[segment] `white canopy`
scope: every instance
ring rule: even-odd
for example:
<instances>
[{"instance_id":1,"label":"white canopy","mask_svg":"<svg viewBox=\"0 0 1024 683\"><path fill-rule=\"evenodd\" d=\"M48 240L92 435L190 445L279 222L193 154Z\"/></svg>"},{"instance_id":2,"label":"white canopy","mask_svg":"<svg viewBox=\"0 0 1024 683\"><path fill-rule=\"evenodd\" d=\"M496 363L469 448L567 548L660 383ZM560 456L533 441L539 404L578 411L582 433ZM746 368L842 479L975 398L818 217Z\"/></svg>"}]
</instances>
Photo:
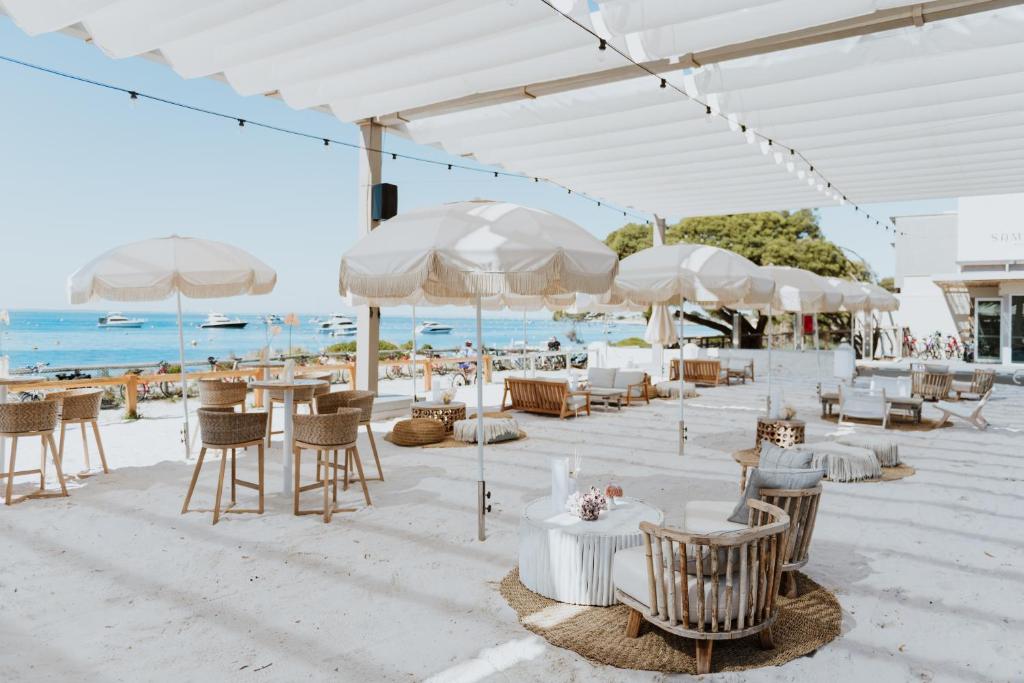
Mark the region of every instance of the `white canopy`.
<instances>
[{"instance_id":1,"label":"white canopy","mask_svg":"<svg viewBox=\"0 0 1024 683\"><path fill-rule=\"evenodd\" d=\"M842 310L849 312L858 312L870 309L870 298L867 292L860 287L859 283L835 277L827 277L826 280L833 289L843 296Z\"/></svg>"},{"instance_id":2,"label":"white canopy","mask_svg":"<svg viewBox=\"0 0 1024 683\"><path fill-rule=\"evenodd\" d=\"M775 281L758 266L735 252L711 246L680 243L652 247L633 254L622 261L614 289L614 295L632 303L657 304L676 304L682 299L704 306L756 306L770 302L775 289Z\"/></svg>"},{"instance_id":3,"label":"white canopy","mask_svg":"<svg viewBox=\"0 0 1024 683\"><path fill-rule=\"evenodd\" d=\"M680 341L671 315L667 306L663 305L652 306L652 313L644 334L644 340L651 344L659 344L663 346L670 346Z\"/></svg>"},{"instance_id":4,"label":"white canopy","mask_svg":"<svg viewBox=\"0 0 1024 683\"><path fill-rule=\"evenodd\" d=\"M273 290L276 283L276 272L259 259L236 247L220 242L173 235L169 237L145 240L124 245L101 254L68 277L68 297L71 304L80 304L99 299L126 302L154 301L169 298L178 292L189 298L220 298L248 294L266 294Z\"/></svg>"},{"instance_id":5,"label":"white canopy","mask_svg":"<svg viewBox=\"0 0 1024 683\"><path fill-rule=\"evenodd\" d=\"M545 211L506 203L479 200L441 205L399 214L365 236L342 256L339 290L344 297L348 292L373 300L414 303L424 295L450 303L504 295L553 296L580 292L600 294L609 290L618 267L617 255L579 225Z\"/></svg>"},{"instance_id":6,"label":"white canopy","mask_svg":"<svg viewBox=\"0 0 1024 683\"><path fill-rule=\"evenodd\" d=\"M868 294L867 310L883 312L889 312L898 310L899 306L899 301L893 294L881 287L873 283L861 282L858 286Z\"/></svg>"},{"instance_id":7,"label":"white canopy","mask_svg":"<svg viewBox=\"0 0 1024 683\"><path fill-rule=\"evenodd\" d=\"M785 266L764 266L763 270L773 278L776 284L775 295L772 302L772 308L777 311L811 314L818 313L835 312L841 309L843 302L843 295L824 278L812 272L803 269Z\"/></svg>"}]
</instances>

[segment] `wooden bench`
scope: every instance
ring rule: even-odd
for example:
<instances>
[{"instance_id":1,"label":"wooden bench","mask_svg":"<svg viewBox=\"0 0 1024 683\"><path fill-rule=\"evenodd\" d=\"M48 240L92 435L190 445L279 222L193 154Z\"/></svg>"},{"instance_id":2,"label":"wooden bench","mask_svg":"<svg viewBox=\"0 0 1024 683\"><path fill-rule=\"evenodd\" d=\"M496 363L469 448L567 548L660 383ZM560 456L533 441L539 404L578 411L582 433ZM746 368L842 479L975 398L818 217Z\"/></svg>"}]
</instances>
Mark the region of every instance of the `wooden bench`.
<instances>
[{"instance_id":1,"label":"wooden bench","mask_svg":"<svg viewBox=\"0 0 1024 683\"><path fill-rule=\"evenodd\" d=\"M690 381L697 385L716 386L723 382L728 383L727 371L723 371L720 359L686 359L684 362L685 380ZM679 375L679 359L672 359L670 366L670 381L678 381Z\"/></svg>"},{"instance_id":2,"label":"wooden bench","mask_svg":"<svg viewBox=\"0 0 1024 683\"><path fill-rule=\"evenodd\" d=\"M504 380L504 391L502 401L502 410L510 409L536 413L556 415L563 419L568 416L575 415L581 410L591 415L591 406L590 393L586 391L571 391L566 380L553 380L518 378L509 377ZM508 398L511 398L511 404L507 405Z\"/></svg>"}]
</instances>

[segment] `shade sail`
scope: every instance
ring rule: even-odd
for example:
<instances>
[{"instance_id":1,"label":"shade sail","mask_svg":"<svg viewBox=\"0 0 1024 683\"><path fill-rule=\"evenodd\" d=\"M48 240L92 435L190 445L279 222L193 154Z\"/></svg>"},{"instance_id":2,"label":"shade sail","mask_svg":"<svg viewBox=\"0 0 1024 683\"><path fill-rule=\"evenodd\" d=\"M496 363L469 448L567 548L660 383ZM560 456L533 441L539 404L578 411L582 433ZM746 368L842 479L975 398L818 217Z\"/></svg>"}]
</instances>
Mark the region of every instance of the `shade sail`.
<instances>
[{"instance_id":1,"label":"shade sail","mask_svg":"<svg viewBox=\"0 0 1024 683\"><path fill-rule=\"evenodd\" d=\"M591 234L570 221L550 213L513 204L480 200L442 205L399 214L368 234L342 256L338 290L344 296L350 293L370 299L412 303L425 296L452 303L505 295L556 296L579 292L600 294L609 290L618 267L618 256Z\"/></svg>"},{"instance_id":2,"label":"shade sail","mask_svg":"<svg viewBox=\"0 0 1024 683\"><path fill-rule=\"evenodd\" d=\"M763 270L773 278L776 284L775 296L772 301L773 310L808 314L819 313L836 312L841 309L843 302L843 295L824 278L812 272L802 269L783 266L764 266Z\"/></svg>"},{"instance_id":3,"label":"shade sail","mask_svg":"<svg viewBox=\"0 0 1024 683\"><path fill-rule=\"evenodd\" d=\"M171 236L130 243L111 250L94 259L71 275L68 280L68 297L71 304L80 304L99 299L126 302L154 301L168 298L179 292L189 298L218 298L249 294L267 294L275 287L277 273L262 261L241 249L221 242L185 237Z\"/></svg>"},{"instance_id":4,"label":"shade sail","mask_svg":"<svg viewBox=\"0 0 1024 683\"><path fill-rule=\"evenodd\" d=\"M614 294L631 303L660 304L678 304L681 299L703 306L758 306L770 302L775 289L775 281L758 266L735 252L711 246L680 243L647 248L628 257L622 261L619 274L615 281Z\"/></svg>"}]
</instances>

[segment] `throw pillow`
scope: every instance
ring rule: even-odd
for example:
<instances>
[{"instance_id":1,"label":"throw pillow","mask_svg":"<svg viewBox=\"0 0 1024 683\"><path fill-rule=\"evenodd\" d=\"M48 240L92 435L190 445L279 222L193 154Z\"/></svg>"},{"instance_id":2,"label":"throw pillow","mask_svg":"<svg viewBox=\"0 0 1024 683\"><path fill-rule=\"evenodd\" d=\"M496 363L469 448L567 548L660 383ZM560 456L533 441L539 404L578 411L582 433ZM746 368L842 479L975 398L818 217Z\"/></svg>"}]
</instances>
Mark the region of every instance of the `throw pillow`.
<instances>
[{"instance_id":1,"label":"throw pillow","mask_svg":"<svg viewBox=\"0 0 1024 683\"><path fill-rule=\"evenodd\" d=\"M762 442L759 464L759 468L765 470L790 469L808 469L810 465L813 453L802 449L794 448L787 449L770 442Z\"/></svg>"},{"instance_id":2,"label":"throw pillow","mask_svg":"<svg viewBox=\"0 0 1024 683\"><path fill-rule=\"evenodd\" d=\"M760 489L804 489L811 488L817 485L825 475L825 471L821 469L814 470L788 469L762 470L756 467L749 474L746 488L737 505L728 520L740 524L748 524L749 514L749 509L746 504L749 499L760 499Z\"/></svg>"}]
</instances>

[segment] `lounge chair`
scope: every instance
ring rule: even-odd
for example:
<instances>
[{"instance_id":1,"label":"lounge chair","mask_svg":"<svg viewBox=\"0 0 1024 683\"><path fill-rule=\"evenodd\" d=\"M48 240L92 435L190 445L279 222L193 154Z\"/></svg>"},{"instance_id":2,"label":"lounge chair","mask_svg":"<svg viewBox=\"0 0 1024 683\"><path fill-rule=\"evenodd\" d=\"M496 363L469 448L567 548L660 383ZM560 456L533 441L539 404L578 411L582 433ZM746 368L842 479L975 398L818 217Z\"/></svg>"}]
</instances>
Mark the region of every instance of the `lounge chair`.
<instances>
[{"instance_id":1,"label":"lounge chair","mask_svg":"<svg viewBox=\"0 0 1024 683\"><path fill-rule=\"evenodd\" d=\"M913 364L911 373L912 385L911 391L913 396L920 396L926 400L941 400L947 398L951 387L953 377L950 373L948 367L940 365L927 365Z\"/></svg>"},{"instance_id":2,"label":"lounge chair","mask_svg":"<svg viewBox=\"0 0 1024 683\"><path fill-rule=\"evenodd\" d=\"M619 390L624 392L627 406L631 405L633 399L642 399L649 404L651 391L650 378L643 370L587 367L587 389Z\"/></svg>"},{"instance_id":3,"label":"lounge chair","mask_svg":"<svg viewBox=\"0 0 1024 683\"><path fill-rule=\"evenodd\" d=\"M987 428L989 423L980 413L987 403L992 393L991 389L984 394L978 402L972 406L965 405L944 401L939 401L936 406L942 413L941 419L937 422L936 427L940 427L948 421L950 417L957 417L967 422L979 430L983 430Z\"/></svg>"},{"instance_id":4,"label":"lounge chair","mask_svg":"<svg viewBox=\"0 0 1024 683\"><path fill-rule=\"evenodd\" d=\"M839 384L839 422L844 422L844 418L851 417L863 419L876 419L881 421L884 429L888 426L889 412L889 405L886 398L884 389L875 390L846 386Z\"/></svg>"},{"instance_id":5,"label":"lounge chair","mask_svg":"<svg viewBox=\"0 0 1024 683\"><path fill-rule=\"evenodd\" d=\"M785 554L774 550L787 544L791 518L779 507L755 499L746 502L751 511L749 527L721 533L695 533L642 522L643 545L615 552L612 571L616 599L630 607L626 628L626 637L638 638L643 619L663 630L696 641L697 674L711 672L712 647L715 640L731 640L758 634L762 648L773 649L771 628L778 615L777 599Z\"/></svg>"},{"instance_id":6,"label":"lounge chair","mask_svg":"<svg viewBox=\"0 0 1024 683\"><path fill-rule=\"evenodd\" d=\"M959 401L963 394L970 394L979 399L991 390L994 382L995 372L993 369L982 368L974 370L970 381L961 381L955 380L951 382L951 391L955 392Z\"/></svg>"}]
</instances>

